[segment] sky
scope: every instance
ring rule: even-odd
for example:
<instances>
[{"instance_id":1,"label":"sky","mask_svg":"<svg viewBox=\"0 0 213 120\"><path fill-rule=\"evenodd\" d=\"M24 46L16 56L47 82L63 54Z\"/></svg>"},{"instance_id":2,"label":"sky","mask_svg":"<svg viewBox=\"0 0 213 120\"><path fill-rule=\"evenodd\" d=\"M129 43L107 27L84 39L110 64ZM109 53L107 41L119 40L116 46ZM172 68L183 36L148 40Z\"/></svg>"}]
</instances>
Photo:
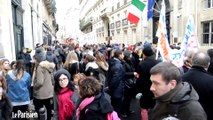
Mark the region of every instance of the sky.
<instances>
[{"instance_id":1,"label":"sky","mask_svg":"<svg viewBox=\"0 0 213 120\"><path fill-rule=\"evenodd\" d=\"M66 32L64 33L69 36L70 35L76 37L77 37L78 32L77 34L77 32L79 29L79 13L75 11L80 9L78 4L79 0L56 0L56 9L57 7L56 16L56 20L59 25L59 30L61 27L65 27Z\"/></svg>"},{"instance_id":2,"label":"sky","mask_svg":"<svg viewBox=\"0 0 213 120\"><path fill-rule=\"evenodd\" d=\"M64 19L66 12L69 8L73 8L77 6L78 6L78 4L79 0L56 0L56 9L57 7L56 17L57 21L59 24L64 21L61 21Z\"/></svg>"}]
</instances>

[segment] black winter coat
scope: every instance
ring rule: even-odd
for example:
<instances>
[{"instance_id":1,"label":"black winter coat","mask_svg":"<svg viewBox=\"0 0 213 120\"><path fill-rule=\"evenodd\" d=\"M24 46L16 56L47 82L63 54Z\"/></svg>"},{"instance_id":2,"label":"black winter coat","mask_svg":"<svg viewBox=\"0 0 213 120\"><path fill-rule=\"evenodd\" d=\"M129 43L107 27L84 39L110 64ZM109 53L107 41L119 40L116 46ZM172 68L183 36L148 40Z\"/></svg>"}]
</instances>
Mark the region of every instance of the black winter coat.
<instances>
[{"instance_id":1,"label":"black winter coat","mask_svg":"<svg viewBox=\"0 0 213 120\"><path fill-rule=\"evenodd\" d=\"M82 109L80 113L80 117L79 120L107 120L107 113L109 113L113 111L113 108L110 103L107 99L104 93L101 93L96 96L95 97L94 101L88 105L83 109ZM81 103L80 101L79 105ZM86 110L87 108L87 112Z\"/></svg>"},{"instance_id":2,"label":"black winter coat","mask_svg":"<svg viewBox=\"0 0 213 120\"><path fill-rule=\"evenodd\" d=\"M124 67L125 71L125 81L128 81L130 79L136 80L135 81L135 83L137 79L136 79L134 75L135 69L133 64L131 60L129 59L130 60L126 59L128 60L124 60L122 63ZM129 85L126 86L126 82L125 83L125 90L127 90L127 88L130 89L134 90L135 89L135 85L134 85L130 88L126 87ZM136 92L137 91L133 92L136 93Z\"/></svg>"},{"instance_id":3,"label":"black winter coat","mask_svg":"<svg viewBox=\"0 0 213 120\"><path fill-rule=\"evenodd\" d=\"M6 96L4 99L0 100L0 120L11 120L12 106L10 102L8 97Z\"/></svg>"},{"instance_id":4,"label":"black winter coat","mask_svg":"<svg viewBox=\"0 0 213 120\"><path fill-rule=\"evenodd\" d=\"M207 115L208 119L209 120L213 120L213 76L208 73L204 68L196 66L192 66L192 68L186 73L182 76L182 80L191 83L194 88L197 92L199 96L199 101L204 109Z\"/></svg>"},{"instance_id":5,"label":"black winter coat","mask_svg":"<svg viewBox=\"0 0 213 120\"><path fill-rule=\"evenodd\" d=\"M152 92L150 91L151 83L152 85L150 78L151 74L150 76L150 71L152 67L159 63L160 61L154 59L154 56L153 56L149 58L148 58L140 63L139 66L138 71L137 71L139 74L139 78L136 84L138 91L139 93L140 91L143 95L140 100L140 104L141 108L148 109L150 109L154 107L155 103L154 96Z\"/></svg>"},{"instance_id":6,"label":"black winter coat","mask_svg":"<svg viewBox=\"0 0 213 120\"><path fill-rule=\"evenodd\" d=\"M108 78L106 79L108 79L109 93L111 96L111 97L116 98L122 98L124 94L124 86L125 74L125 70L120 60L113 58L109 61L109 62Z\"/></svg>"}]
</instances>

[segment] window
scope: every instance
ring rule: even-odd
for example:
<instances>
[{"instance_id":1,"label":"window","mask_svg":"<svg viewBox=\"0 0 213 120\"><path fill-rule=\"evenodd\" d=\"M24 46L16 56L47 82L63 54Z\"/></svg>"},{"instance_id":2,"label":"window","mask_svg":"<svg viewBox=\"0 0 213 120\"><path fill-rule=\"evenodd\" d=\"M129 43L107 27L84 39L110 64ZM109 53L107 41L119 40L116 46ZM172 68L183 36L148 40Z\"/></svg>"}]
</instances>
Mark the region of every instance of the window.
<instances>
[{"instance_id":1,"label":"window","mask_svg":"<svg viewBox=\"0 0 213 120\"><path fill-rule=\"evenodd\" d=\"M203 44L213 44L213 21L209 22L207 22L203 23Z\"/></svg>"},{"instance_id":2,"label":"window","mask_svg":"<svg viewBox=\"0 0 213 120\"><path fill-rule=\"evenodd\" d=\"M120 20L120 14L117 14L117 19Z\"/></svg>"},{"instance_id":3,"label":"window","mask_svg":"<svg viewBox=\"0 0 213 120\"><path fill-rule=\"evenodd\" d=\"M124 16L126 19L127 15L127 10L125 10L124 12Z\"/></svg>"},{"instance_id":4,"label":"window","mask_svg":"<svg viewBox=\"0 0 213 120\"><path fill-rule=\"evenodd\" d=\"M114 6L112 6L112 13L114 10Z\"/></svg>"},{"instance_id":5,"label":"window","mask_svg":"<svg viewBox=\"0 0 213 120\"><path fill-rule=\"evenodd\" d=\"M213 0L204 0L204 7L207 8L213 8Z\"/></svg>"},{"instance_id":6,"label":"window","mask_svg":"<svg viewBox=\"0 0 213 120\"><path fill-rule=\"evenodd\" d=\"M114 31L111 31L111 35L114 36Z\"/></svg>"},{"instance_id":7,"label":"window","mask_svg":"<svg viewBox=\"0 0 213 120\"><path fill-rule=\"evenodd\" d=\"M120 2L118 2L117 5L117 9L120 8Z\"/></svg>"},{"instance_id":8,"label":"window","mask_svg":"<svg viewBox=\"0 0 213 120\"><path fill-rule=\"evenodd\" d=\"M178 0L178 9L181 9L182 7L182 0Z\"/></svg>"},{"instance_id":9,"label":"window","mask_svg":"<svg viewBox=\"0 0 213 120\"><path fill-rule=\"evenodd\" d=\"M124 0L124 5L127 4L127 0Z\"/></svg>"}]
</instances>

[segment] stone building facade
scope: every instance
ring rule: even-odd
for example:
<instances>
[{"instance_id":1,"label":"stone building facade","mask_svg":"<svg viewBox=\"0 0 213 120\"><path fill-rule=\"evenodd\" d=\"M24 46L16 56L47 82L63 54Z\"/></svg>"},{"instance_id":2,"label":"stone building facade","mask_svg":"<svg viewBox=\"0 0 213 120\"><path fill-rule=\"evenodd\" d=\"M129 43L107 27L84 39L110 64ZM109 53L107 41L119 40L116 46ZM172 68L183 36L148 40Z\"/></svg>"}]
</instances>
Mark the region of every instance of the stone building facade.
<instances>
[{"instance_id":1,"label":"stone building facade","mask_svg":"<svg viewBox=\"0 0 213 120\"><path fill-rule=\"evenodd\" d=\"M128 10L131 4L131 0L97 0L91 6L91 4L86 7L82 7L84 3L90 0L80 0L81 11L85 11L80 13L80 17L81 15L80 21L85 21L81 23L80 28L84 28L80 30L85 34L89 34L93 33L99 43L107 42L107 40L112 39L111 42L116 43L134 44L137 42L142 42L149 41L147 42L157 43L157 39L155 36L157 28L157 24L159 19L159 13L161 5L162 0L156 0L154 7L154 17L148 21L145 19L146 15L142 12L141 19L137 25L132 24L127 20ZM180 0L165 0L166 8L166 17L167 31L169 39L170 44L181 42L185 34L185 30L187 22L189 15L192 15L194 17L195 25L195 34L200 43L201 46L208 46L212 45L213 41L213 23L213 19L211 16L213 13L213 0L186 0L188 1ZM142 0L146 5L148 0ZM86 23L85 20L89 20Z\"/></svg>"},{"instance_id":2,"label":"stone building facade","mask_svg":"<svg viewBox=\"0 0 213 120\"><path fill-rule=\"evenodd\" d=\"M16 60L18 54L24 47L34 49L36 43L43 43L50 44L55 38L55 34L57 30L57 26L54 15L56 11L55 4L55 0L0 0L0 54L0 58L6 58L10 60L10 61L15 60Z\"/></svg>"}]
</instances>

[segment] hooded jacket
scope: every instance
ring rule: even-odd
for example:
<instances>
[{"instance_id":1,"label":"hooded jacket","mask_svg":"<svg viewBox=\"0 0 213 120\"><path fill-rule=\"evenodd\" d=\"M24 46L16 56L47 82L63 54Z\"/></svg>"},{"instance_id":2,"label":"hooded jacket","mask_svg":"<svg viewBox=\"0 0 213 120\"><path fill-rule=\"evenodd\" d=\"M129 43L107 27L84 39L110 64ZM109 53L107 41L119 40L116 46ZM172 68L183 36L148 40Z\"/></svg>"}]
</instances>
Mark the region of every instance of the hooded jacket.
<instances>
[{"instance_id":1,"label":"hooded jacket","mask_svg":"<svg viewBox=\"0 0 213 120\"><path fill-rule=\"evenodd\" d=\"M198 95L192 86L185 82L184 82L177 85L176 88L170 91L164 95L157 98L156 99L156 104L153 110L153 112L151 120L166 120L170 117L178 118L176 119L179 120L206 120L207 118L207 117L202 107L198 101L199 97Z\"/></svg>"},{"instance_id":2,"label":"hooded jacket","mask_svg":"<svg viewBox=\"0 0 213 120\"><path fill-rule=\"evenodd\" d=\"M53 75L52 73L55 67L55 64L53 63L51 63L47 61L42 61L42 63L41 61L36 69L35 76L35 78L33 82L34 87L33 88L33 96L37 99L45 99L52 98L53 96Z\"/></svg>"}]
</instances>

